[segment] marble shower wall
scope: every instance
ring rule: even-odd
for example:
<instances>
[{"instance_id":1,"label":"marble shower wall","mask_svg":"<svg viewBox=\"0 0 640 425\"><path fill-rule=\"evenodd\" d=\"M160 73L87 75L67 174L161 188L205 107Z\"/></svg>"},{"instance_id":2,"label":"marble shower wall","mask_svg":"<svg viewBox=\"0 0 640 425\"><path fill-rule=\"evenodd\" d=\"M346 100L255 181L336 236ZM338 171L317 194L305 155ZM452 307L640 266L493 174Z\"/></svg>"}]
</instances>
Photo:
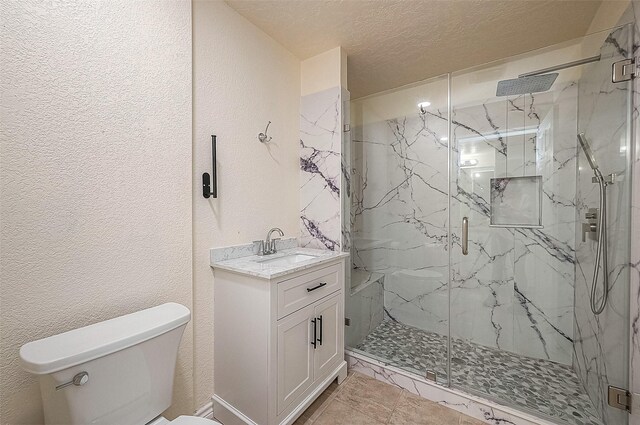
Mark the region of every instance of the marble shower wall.
<instances>
[{"instance_id":1,"label":"marble shower wall","mask_svg":"<svg viewBox=\"0 0 640 425\"><path fill-rule=\"evenodd\" d=\"M574 366L605 423L624 423L627 413L607 406L606 391L608 384L625 388L629 385L627 368L629 352L625 349L628 336L630 257L631 173L630 153L632 149L629 124L630 85L626 83L612 84L610 75L612 63L630 55L633 42L632 26L628 25L614 31L607 37L601 49L603 60L585 66L579 82L579 105L578 128L584 133L591 144L594 155L603 174L617 173L616 182L607 188L607 207L610 293L607 307L598 317L590 311L590 291L597 243L593 241L581 242L580 226L576 226L577 249L575 303L575 353ZM591 181L593 174L584 155L580 152L578 179L578 222L584 221L585 214L590 207L598 207L598 186ZM638 318L636 310L632 316Z\"/></svg>"},{"instance_id":2,"label":"marble shower wall","mask_svg":"<svg viewBox=\"0 0 640 425\"><path fill-rule=\"evenodd\" d=\"M352 205L351 212L352 234L352 259L355 275L374 275L373 281L384 281L384 307L388 317L419 328L443 334L447 333L448 298L447 211L447 167L448 149L447 140L440 140L448 134L446 108L444 114L440 112L402 117L352 127Z\"/></svg>"},{"instance_id":3,"label":"marble shower wall","mask_svg":"<svg viewBox=\"0 0 640 425\"><path fill-rule=\"evenodd\" d=\"M372 273L368 273L361 270L348 270L346 275L351 275L352 281L361 283L357 286L351 287L351 291L346 291L345 304L346 317L350 318L350 324L345 329L345 342L347 347L353 349L363 342L367 336L381 324L384 318L384 293L383 280L380 278L376 279L372 279Z\"/></svg>"},{"instance_id":4,"label":"marble shower wall","mask_svg":"<svg viewBox=\"0 0 640 425\"><path fill-rule=\"evenodd\" d=\"M451 306L451 336L525 355L572 364L574 254L577 85L569 84L548 93L499 99L493 98L484 103L454 107L452 128L455 148L452 154L455 173L452 187L453 279ZM446 108L431 108L426 113L376 121L352 128L352 259L355 270L382 275L384 282L384 309L389 318L428 331L446 335L448 331L448 153ZM544 229L490 228L489 184L491 177L542 175ZM470 217L470 255L460 256L460 223L463 216ZM479 161L475 165L457 166L467 160Z\"/></svg>"},{"instance_id":5,"label":"marble shower wall","mask_svg":"<svg viewBox=\"0 0 640 425\"><path fill-rule=\"evenodd\" d=\"M351 143L350 120L350 92L343 88L342 91L342 117L341 126L342 130L341 153L341 185L342 189L341 194L341 250L347 252L351 250L351 230L350 219L351 197ZM347 286L350 287L350 273L346 273L347 281Z\"/></svg>"},{"instance_id":6,"label":"marble shower wall","mask_svg":"<svg viewBox=\"0 0 640 425\"><path fill-rule=\"evenodd\" d=\"M342 206L341 201L342 174L343 112L343 98L345 94L340 86L301 97L300 112L300 222L301 230L300 245L305 247L337 251L341 249L343 234L341 219Z\"/></svg>"},{"instance_id":7,"label":"marble shower wall","mask_svg":"<svg viewBox=\"0 0 640 425\"><path fill-rule=\"evenodd\" d=\"M571 364L573 335L573 288L575 256L575 147L577 88L574 83L554 87L550 92L504 98L492 98L479 105L455 106L455 80L454 76L452 131L453 135L451 205L453 249L452 253L451 336L527 356ZM490 179L496 177L537 176L542 176L542 228L504 227L490 227ZM460 255L461 222L463 217L469 217L469 255Z\"/></svg>"}]
</instances>

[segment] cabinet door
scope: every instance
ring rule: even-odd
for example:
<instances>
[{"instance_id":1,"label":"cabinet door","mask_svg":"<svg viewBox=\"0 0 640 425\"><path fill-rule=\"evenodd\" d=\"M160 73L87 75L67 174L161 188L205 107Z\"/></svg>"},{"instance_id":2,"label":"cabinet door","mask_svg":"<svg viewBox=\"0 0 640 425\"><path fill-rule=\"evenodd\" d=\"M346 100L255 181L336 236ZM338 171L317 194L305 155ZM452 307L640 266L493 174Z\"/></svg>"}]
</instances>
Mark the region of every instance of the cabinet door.
<instances>
[{"instance_id":1,"label":"cabinet door","mask_svg":"<svg viewBox=\"0 0 640 425\"><path fill-rule=\"evenodd\" d=\"M314 348L312 344L314 336L314 325L312 321L314 317L314 306L312 305L298 311L279 321L277 327L277 347L278 367L277 392L278 396L277 405L278 415L313 383L313 354Z\"/></svg>"},{"instance_id":2,"label":"cabinet door","mask_svg":"<svg viewBox=\"0 0 640 425\"><path fill-rule=\"evenodd\" d=\"M343 333L343 305L341 301L342 293L339 293L321 302L317 303L315 309L315 315L318 325L317 344L314 353L314 378L317 379L329 372L336 366L343 357L344 346Z\"/></svg>"}]
</instances>

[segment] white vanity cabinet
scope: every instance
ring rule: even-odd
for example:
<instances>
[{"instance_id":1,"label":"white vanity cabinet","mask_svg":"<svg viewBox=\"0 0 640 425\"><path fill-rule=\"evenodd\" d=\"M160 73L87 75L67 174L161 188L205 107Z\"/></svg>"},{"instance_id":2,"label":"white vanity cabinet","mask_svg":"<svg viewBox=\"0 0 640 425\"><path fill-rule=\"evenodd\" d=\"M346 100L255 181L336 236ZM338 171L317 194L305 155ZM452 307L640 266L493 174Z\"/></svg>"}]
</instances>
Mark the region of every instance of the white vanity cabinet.
<instances>
[{"instance_id":1,"label":"white vanity cabinet","mask_svg":"<svg viewBox=\"0 0 640 425\"><path fill-rule=\"evenodd\" d=\"M258 277L214 267L214 415L226 425L241 424L276 425L292 423L335 378L340 382L346 377L346 363L344 359L344 257L336 259L275 278Z\"/></svg>"}]
</instances>

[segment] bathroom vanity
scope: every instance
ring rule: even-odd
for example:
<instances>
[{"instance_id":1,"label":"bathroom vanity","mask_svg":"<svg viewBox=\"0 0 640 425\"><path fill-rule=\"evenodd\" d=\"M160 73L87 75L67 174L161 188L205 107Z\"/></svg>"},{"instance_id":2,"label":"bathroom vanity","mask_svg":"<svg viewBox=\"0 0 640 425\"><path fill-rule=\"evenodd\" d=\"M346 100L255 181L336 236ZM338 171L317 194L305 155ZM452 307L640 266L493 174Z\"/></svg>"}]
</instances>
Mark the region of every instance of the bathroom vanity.
<instances>
[{"instance_id":1,"label":"bathroom vanity","mask_svg":"<svg viewBox=\"0 0 640 425\"><path fill-rule=\"evenodd\" d=\"M241 424L275 425L290 424L312 403L336 377L339 383L346 378L347 367L344 357L344 281L346 253L297 248L293 247L268 256L246 255L251 250L250 246L211 250L211 264L214 270L214 333L215 337L214 358L214 415L226 425Z\"/></svg>"}]
</instances>

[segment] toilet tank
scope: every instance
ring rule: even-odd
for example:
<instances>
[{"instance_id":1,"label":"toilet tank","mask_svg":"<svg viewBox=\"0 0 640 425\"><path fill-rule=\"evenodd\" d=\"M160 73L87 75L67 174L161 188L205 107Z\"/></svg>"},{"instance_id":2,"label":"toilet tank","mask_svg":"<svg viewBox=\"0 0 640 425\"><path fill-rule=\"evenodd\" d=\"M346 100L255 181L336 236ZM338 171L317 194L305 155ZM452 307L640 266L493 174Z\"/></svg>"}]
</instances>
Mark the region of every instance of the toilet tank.
<instances>
[{"instance_id":1,"label":"toilet tank","mask_svg":"<svg viewBox=\"0 0 640 425\"><path fill-rule=\"evenodd\" d=\"M190 310L176 302L165 304L25 344L20 350L21 363L25 370L39 376L46 424L144 425L161 414L171 404L173 381L178 349L184 329L190 318ZM78 376L77 385L60 386L73 381L74 376ZM85 384L80 382L83 372L88 374Z\"/></svg>"}]
</instances>

